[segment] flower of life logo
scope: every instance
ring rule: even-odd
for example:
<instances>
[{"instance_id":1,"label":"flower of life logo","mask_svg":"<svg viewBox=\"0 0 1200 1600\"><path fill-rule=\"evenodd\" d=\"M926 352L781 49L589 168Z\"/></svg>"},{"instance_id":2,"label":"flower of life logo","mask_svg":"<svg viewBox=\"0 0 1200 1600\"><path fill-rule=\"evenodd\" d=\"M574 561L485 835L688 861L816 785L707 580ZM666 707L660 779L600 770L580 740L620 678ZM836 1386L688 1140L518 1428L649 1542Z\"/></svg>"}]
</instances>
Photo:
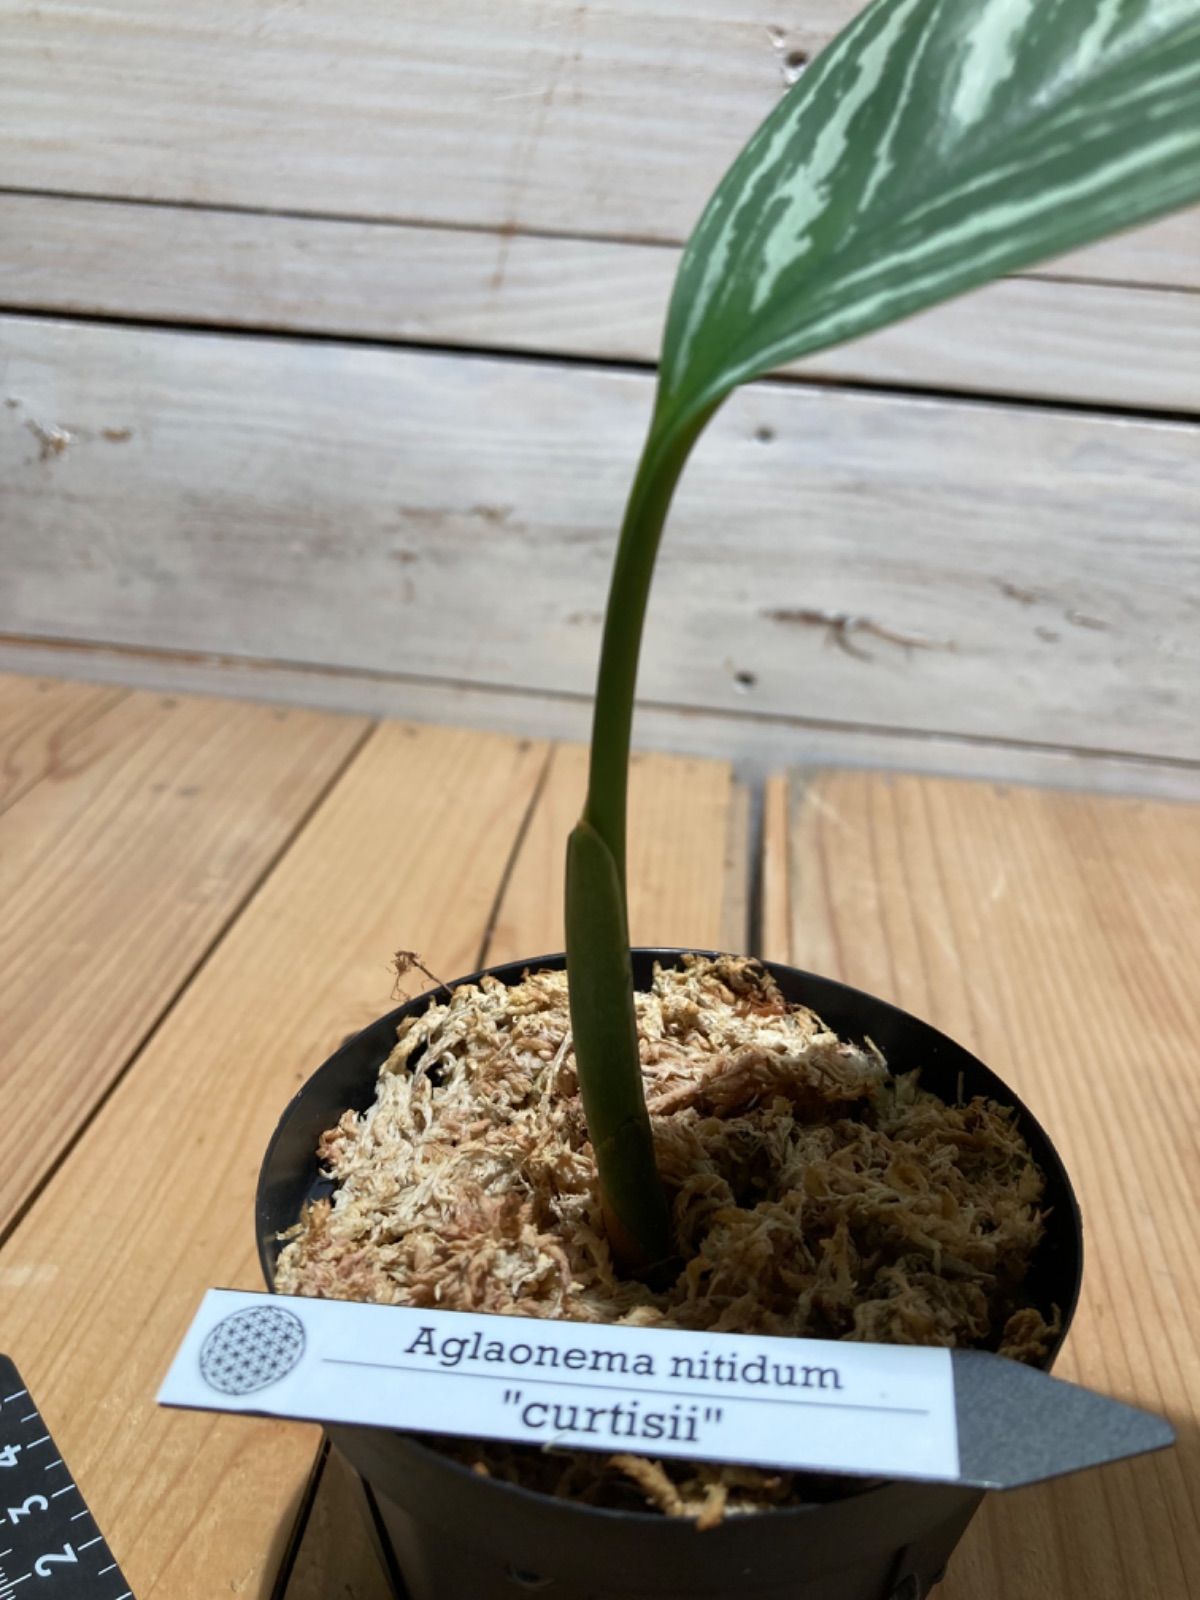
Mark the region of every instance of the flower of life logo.
<instances>
[{"instance_id":1,"label":"flower of life logo","mask_svg":"<svg viewBox=\"0 0 1200 1600\"><path fill-rule=\"evenodd\" d=\"M226 1316L209 1332L201 1348L199 1359L201 1375L212 1388L227 1395L243 1395L267 1387L293 1370L303 1354L305 1343L304 1325L291 1311L275 1306L268 1305L244 1309Z\"/></svg>"}]
</instances>

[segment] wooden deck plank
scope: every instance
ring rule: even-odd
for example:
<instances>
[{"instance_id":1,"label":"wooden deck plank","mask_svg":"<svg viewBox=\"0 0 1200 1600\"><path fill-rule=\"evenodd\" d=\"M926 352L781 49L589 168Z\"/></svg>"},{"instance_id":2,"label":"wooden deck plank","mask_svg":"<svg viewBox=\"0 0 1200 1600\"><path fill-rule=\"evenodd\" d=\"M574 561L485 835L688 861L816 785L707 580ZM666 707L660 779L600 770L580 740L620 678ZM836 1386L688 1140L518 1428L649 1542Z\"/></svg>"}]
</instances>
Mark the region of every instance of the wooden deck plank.
<instances>
[{"instance_id":1,"label":"wooden deck plank","mask_svg":"<svg viewBox=\"0 0 1200 1600\"><path fill-rule=\"evenodd\" d=\"M98 717L124 697L119 688L4 674L0 676L0 813L43 778L59 775L72 742Z\"/></svg>"},{"instance_id":2,"label":"wooden deck plank","mask_svg":"<svg viewBox=\"0 0 1200 1600\"><path fill-rule=\"evenodd\" d=\"M631 938L635 944L710 947L728 930L740 894L744 906L744 887L726 863L735 790L727 763L643 752L633 755L630 772L629 877ZM564 851L567 837L581 809L586 781L587 749L577 745L556 746L547 779L508 884L489 945L489 961L499 962L563 950Z\"/></svg>"},{"instance_id":3,"label":"wooden deck plank","mask_svg":"<svg viewBox=\"0 0 1200 1600\"><path fill-rule=\"evenodd\" d=\"M191 335L12 318L2 323L16 408L0 408L0 471L5 474L7 562L15 579L0 622L5 633L173 652L213 652L304 666L589 697L614 538L652 391L648 374L294 341ZM817 719L851 726L1195 760L1200 550L1194 531L1200 455L1190 426L981 403L921 400L766 382L735 395L707 433L684 477L658 567L639 689L647 701L689 710ZM72 436L45 460L27 420ZM497 605L494 573L521 574L513 595Z\"/></svg>"},{"instance_id":4,"label":"wooden deck plank","mask_svg":"<svg viewBox=\"0 0 1200 1600\"><path fill-rule=\"evenodd\" d=\"M384 224L66 199L62 197L0 193L0 285L7 308L493 349L655 362L679 247ZM1200 410L1200 295L1157 287L1015 278L787 370L799 377L1080 401L1181 412Z\"/></svg>"},{"instance_id":5,"label":"wooden deck plank","mask_svg":"<svg viewBox=\"0 0 1200 1600\"><path fill-rule=\"evenodd\" d=\"M0 67L0 102L13 108L0 137L0 174L16 189L463 226L481 229L682 242L721 173L786 87L793 53L816 51L861 8L861 0L796 0L775 19L751 0L614 0L582 6L573 0L522 0L500 8L491 0L443 0L440 5L380 8L369 0L346 0L334 11L260 1L193 0L166 20L155 0L50 1L12 10ZM1197 280L1197 218L1194 214L1065 262L1058 270L1161 285Z\"/></svg>"},{"instance_id":6,"label":"wooden deck plank","mask_svg":"<svg viewBox=\"0 0 1200 1600\"><path fill-rule=\"evenodd\" d=\"M751 947L758 868L755 858L754 821L754 796L749 781L735 781L731 783L723 867L724 878L722 906L715 944L717 949L733 953L748 953ZM699 870L710 870L704 862Z\"/></svg>"},{"instance_id":7,"label":"wooden deck plank","mask_svg":"<svg viewBox=\"0 0 1200 1600\"><path fill-rule=\"evenodd\" d=\"M648 754L635 756L631 770L629 860L631 938L637 943L712 947L735 935L731 948L744 948L748 846L743 788L733 783L727 764ZM586 779L586 749L572 745L556 747L505 888L485 955L489 964L562 950L563 861L567 834L579 813ZM344 1535L350 1509L361 1504L352 1475L335 1454L327 1463L285 1600L314 1600L329 1593L333 1573L355 1600L385 1600L390 1593L373 1551L360 1535L349 1544Z\"/></svg>"},{"instance_id":8,"label":"wooden deck plank","mask_svg":"<svg viewBox=\"0 0 1200 1600\"><path fill-rule=\"evenodd\" d=\"M21 1367L140 1600L208 1600L215 1592L265 1593L314 1458L315 1430L284 1424L157 1411L153 1393L205 1287L258 1283L251 1205L258 1163L286 1098L341 1038L389 1005L391 950L417 945L433 967L452 973L470 968L517 831L545 762L545 747L491 736L390 725L376 731L186 991L7 1244L0 1260L6 1347Z\"/></svg>"},{"instance_id":9,"label":"wooden deck plank","mask_svg":"<svg viewBox=\"0 0 1200 1600\"><path fill-rule=\"evenodd\" d=\"M186 702L135 693L77 732L58 767L0 815L0 964L5 974L3 1074L7 1138L0 1183L0 1237L42 1182L166 1009L364 733L364 720L199 700Z\"/></svg>"},{"instance_id":10,"label":"wooden deck plank","mask_svg":"<svg viewBox=\"0 0 1200 1600\"><path fill-rule=\"evenodd\" d=\"M1191 1265L1200 1246L1196 1140L1200 1117L1195 1061L1200 1040L1193 1001L1200 972L1193 934L1200 916L1200 812L1194 807L864 774L824 772L794 780L786 864L781 864L777 818L768 895L774 927L786 902L789 959L893 999L959 1038L1008 1079L1046 1124L1074 1178L1085 1219L1087 1260L1082 1305L1059 1366L1061 1374L1165 1413L1176 1423L1180 1441L1172 1452L1008 1497L992 1496L951 1569L946 1600L1019 1600L1051 1594L1073 1600L1120 1600L1139 1591L1169 1600L1195 1597L1200 1545L1195 1487L1200 1478L1200 1291Z\"/></svg>"},{"instance_id":11,"label":"wooden deck plank","mask_svg":"<svg viewBox=\"0 0 1200 1600\"><path fill-rule=\"evenodd\" d=\"M789 814L789 779L784 773L770 775L764 787L761 858L759 946L755 953L767 960L791 961Z\"/></svg>"}]
</instances>

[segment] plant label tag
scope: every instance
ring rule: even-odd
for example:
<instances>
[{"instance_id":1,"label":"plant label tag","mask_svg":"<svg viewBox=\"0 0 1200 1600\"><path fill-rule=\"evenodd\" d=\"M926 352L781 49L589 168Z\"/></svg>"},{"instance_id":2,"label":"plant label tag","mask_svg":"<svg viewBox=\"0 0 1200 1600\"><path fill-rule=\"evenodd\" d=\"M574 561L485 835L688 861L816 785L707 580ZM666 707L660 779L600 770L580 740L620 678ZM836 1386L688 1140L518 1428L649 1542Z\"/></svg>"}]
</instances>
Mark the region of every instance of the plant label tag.
<instances>
[{"instance_id":1,"label":"plant label tag","mask_svg":"<svg viewBox=\"0 0 1200 1600\"><path fill-rule=\"evenodd\" d=\"M210 1290L183 1341L157 1399L165 1405L568 1447L851 1474L958 1481L959 1450L951 1353L937 1349L626 1327Z\"/></svg>"}]
</instances>

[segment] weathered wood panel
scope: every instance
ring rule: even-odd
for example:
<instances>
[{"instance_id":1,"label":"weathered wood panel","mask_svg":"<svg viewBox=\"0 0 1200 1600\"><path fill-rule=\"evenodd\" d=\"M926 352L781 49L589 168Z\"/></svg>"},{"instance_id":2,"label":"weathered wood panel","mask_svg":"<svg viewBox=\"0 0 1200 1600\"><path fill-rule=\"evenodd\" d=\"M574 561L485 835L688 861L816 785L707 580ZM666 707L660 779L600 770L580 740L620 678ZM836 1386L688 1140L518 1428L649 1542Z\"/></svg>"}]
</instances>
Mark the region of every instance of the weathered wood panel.
<instances>
[{"instance_id":1,"label":"weathered wood panel","mask_svg":"<svg viewBox=\"0 0 1200 1600\"><path fill-rule=\"evenodd\" d=\"M621 504L652 394L647 375L262 339L185 335L7 318L2 327L7 355L0 420L7 554L0 632L199 652L581 696L592 691L599 623ZM640 685L645 700L666 705L1195 760L1200 571L1194 507L1200 467L1195 431L1181 425L764 384L738 394L705 438L684 480L660 563Z\"/></svg>"},{"instance_id":2,"label":"weathered wood panel","mask_svg":"<svg viewBox=\"0 0 1200 1600\"><path fill-rule=\"evenodd\" d=\"M0 969L5 974L0 1078L5 1106L6 1150L0 1173L0 1237L53 1168L125 1066L364 734L366 723L308 712L131 694L76 734L44 777L0 814Z\"/></svg>"},{"instance_id":3,"label":"weathered wood panel","mask_svg":"<svg viewBox=\"0 0 1200 1600\"><path fill-rule=\"evenodd\" d=\"M610 0L604 6L535 0L444 0L436 6L379 7L368 0L346 0L338 6L197 0L167 16L156 0L53 1L9 7L0 70L0 100L9 110L0 141L0 182L14 187L562 234L682 241L719 176L785 87L800 58L818 49L860 8L859 0L801 0L774 19L748 0ZM1058 269L1120 281L1195 282L1196 216Z\"/></svg>"},{"instance_id":4,"label":"weathered wood panel","mask_svg":"<svg viewBox=\"0 0 1200 1600\"><path fill-rule=\"evenodd\" d=\"M4 1343L27 1377L139 1600L208 1600L215 1594L269 1595L319 1440L317 1430L296 1424L158 1410L152 1397L205 1288L260 1284L253 1238L253 1196L258 1164L277 1117L298 1084L343 1036L390 1006L389 954L398 946L418 946L434 970L470 971L517 834L545 765L546 747L484 735L392 725L377 730L187 990L3 1249ZM97 858L115 871L121 859L101 842Z\"/></svg>"},{"instance_id":5,"label":"weathered wood panel","mask_svg":"<svg viewBox=\"0 0 1200 1600\"><path fill-rule=\"evenodd\" d=\"M1122 1600L1137 1592L1173 1600L1194 1597L1200 1545L1194 1490L1200 1470L1200 1296L1193 1264L1200 1242L1195 1141L1200 1105L1194 1062L1200 1040L1193 997L1200 973L1192 930L1200 919L1200 820L1196 808L861 774L815 773L792 778L790 820L777 804L768 810L767 952L896 1000L962 1040L1008 1080L1048 1128L1072 1174L1085 1220L1087 1264L1080 1310L1057 1369L1062 1375L1171 1417L1179 1433L1174 1450L1011 1495L991 1496L951 1566L945 1600L1023 1600L1050 1594L1068 1600Z\"/></svg>"},{"instance_id":6,"label":"weathered wood panel","mask_svg":"<svg viewBox=\"0 0 1200 1600\"><path fill-rule=\"evenodd\" d=\"M536 236L497 236L477 231L59 199L35 195L0 195L0 300L9 307L293 331L654 362L678 253L677 247ZM876 383L1096 402L1175 411L1200 410L1200 295L1180 291L1014 278L850 346L796 365L794 374Z\"/></svg>"}]
</instances>

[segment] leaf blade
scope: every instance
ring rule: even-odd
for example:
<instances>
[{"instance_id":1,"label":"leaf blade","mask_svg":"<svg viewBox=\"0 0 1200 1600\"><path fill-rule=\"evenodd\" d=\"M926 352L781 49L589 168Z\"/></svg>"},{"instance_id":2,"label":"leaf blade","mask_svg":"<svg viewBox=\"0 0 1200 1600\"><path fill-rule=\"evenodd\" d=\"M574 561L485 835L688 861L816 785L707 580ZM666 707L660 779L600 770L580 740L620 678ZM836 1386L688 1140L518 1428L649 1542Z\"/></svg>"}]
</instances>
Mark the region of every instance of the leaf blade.
<instances>
[{"instance_id":1,"label":"leaf blade","mask_svg":"<svg viewBox=\"0 0 1200 1600\"><path fill-rule=\"evenodd\" d=\"M986 0L876 0L814 63L761 127L719 185L685 251L668 315L660 377L659 417L686 416L782 363L867 333L987 281L1200 198L1200 12L1191 0Z\"/></svg>"}]
</instances>

